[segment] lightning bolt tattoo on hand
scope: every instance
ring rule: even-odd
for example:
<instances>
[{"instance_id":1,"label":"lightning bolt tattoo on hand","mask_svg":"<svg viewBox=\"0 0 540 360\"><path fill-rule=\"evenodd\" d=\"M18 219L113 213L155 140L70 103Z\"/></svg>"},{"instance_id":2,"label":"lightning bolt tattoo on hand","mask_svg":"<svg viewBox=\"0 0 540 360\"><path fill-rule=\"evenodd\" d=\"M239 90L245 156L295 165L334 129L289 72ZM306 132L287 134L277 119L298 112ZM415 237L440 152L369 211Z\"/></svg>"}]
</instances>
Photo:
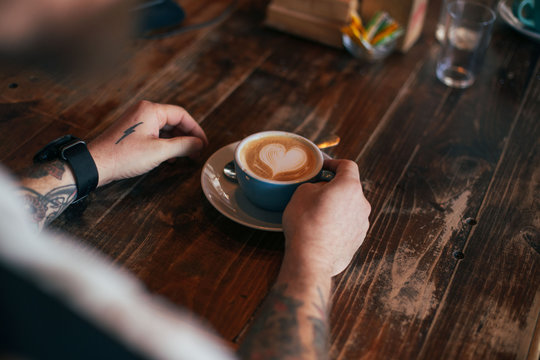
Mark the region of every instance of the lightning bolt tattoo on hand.
<instances>
[{"instance_id":1,"label":"lightning bolt tattoo on hand","mask_svg":"<svg viewBox=\"0 0 540 360\"><path fill-rule=\"evenodd\" d=\"M135 132L135 128L144 123L142 122L140 122L132 126L125 130L123 135L117 140L115 144L118 144L124 139L131 134Z\"/></svg>"}]
</instances>

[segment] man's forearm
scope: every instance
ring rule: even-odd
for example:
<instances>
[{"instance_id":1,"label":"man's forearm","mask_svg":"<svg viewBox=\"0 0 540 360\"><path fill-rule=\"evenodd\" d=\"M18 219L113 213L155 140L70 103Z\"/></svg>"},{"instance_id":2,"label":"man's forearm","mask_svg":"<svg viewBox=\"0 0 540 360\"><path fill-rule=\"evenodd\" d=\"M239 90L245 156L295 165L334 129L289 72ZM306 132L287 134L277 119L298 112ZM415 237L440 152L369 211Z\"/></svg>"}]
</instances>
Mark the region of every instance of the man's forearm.
<instances>
[{"instance_id":1,"label":"man's forearm","mask_svg":"<svg viewBox=\"0 0 540 360\"><path fill-rule=\"evenodd\" d=\"M34 165L27 170L24 176L21 180L21 185L20 189L21 195L24 199L26 209L39 229L52 221L62 213L76 198L77 194L77 190L74 177L68 165L58 159L48 163Z\"/></svg>"},{"instance_id":2,"label":"man's forearm","mask_svg":"<svg viewBox=\"0 0 540 360\"><path fill-rule=\"evenodd\" d=\"M331 277L310 269L300 269L296 262L290 262L285 259L277 282L266 299L239 350L242 359L328 359L328 302L331 286Z\"/></svg>"}]
</instances>

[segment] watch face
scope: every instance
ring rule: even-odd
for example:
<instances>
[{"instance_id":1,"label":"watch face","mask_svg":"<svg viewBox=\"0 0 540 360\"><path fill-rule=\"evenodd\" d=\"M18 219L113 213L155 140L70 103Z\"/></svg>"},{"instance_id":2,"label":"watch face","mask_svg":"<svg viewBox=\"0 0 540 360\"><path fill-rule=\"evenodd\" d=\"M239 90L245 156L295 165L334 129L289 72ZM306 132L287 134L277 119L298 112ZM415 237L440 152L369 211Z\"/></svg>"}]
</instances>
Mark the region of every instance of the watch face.
<instances>
[{"instance_id":1,"label":"watch face","mask_svg":"<svg viewBox=\"0 0 540 360\"><path fill-rule=\"evenodd\" d=\"M35 155L33 159L34 163L40 163L58 159L60 155L61 148L65 145L75 140L79 140L77 138L71 135L66 135L51 142L47 145Z\"/></svg>"}]
</instances>

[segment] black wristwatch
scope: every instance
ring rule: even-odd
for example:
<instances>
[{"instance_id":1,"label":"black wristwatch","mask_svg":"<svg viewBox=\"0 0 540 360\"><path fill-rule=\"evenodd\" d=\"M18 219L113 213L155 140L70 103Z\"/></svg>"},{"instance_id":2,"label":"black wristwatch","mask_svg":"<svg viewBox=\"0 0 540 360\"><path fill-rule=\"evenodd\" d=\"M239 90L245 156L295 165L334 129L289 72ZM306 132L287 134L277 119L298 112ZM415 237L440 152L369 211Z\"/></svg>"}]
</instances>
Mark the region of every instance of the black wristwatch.
<instances>
[{"instance_id":1,"label":"black wristwatch","mask_svg":"<svg viewBox=\"0 0 540 360\"><path fill-rule=\"evenodd\" d=\"M98 171L95 163L87 147L85 142L71 135L67 135L53 141L47 145L35 155L33 159L34 163L42 163L58 159L66 161L72 169L76 183L77 189L77 197L75 201L79 201L88 195L92 191L96 189L99 179Z\"/></svg>"}]
</instances>

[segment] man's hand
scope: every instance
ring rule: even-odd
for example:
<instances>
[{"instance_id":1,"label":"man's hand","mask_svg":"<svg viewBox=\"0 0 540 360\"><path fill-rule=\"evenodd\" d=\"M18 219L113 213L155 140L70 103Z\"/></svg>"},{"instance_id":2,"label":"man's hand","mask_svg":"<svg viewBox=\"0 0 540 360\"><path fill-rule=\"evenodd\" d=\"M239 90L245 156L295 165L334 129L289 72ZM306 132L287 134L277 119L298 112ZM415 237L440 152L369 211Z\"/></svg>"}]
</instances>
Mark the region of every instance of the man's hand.
<instances>
[{"instance_id":1,"label":"man's hand","mask_svg":"<svg viewBox=\"0 0 540 360\"><path fill-rule=\"evenodd\" d=\"M332 276L339 274L347 267L356 251L362 244L369 226L368 216L370 212L370 206L363 193L357 165L353 162L348 160L328 160L324 163L326 168L335 172L336 176L333 180L327 183L307 183L298 188L284 212L283 219L283 224L286 240L286 256L284 261L291 259L299 266L306 266L317 271L326 271Z\"/></svg>"},{"instance_id":2,"label":"man's hand","mask_svg":"<svg viewBox=\"0 0 540 360\"><path fill-rule=\"evenodd\" d=\"M157 104L146 101L142 101L125 113L120 120L108 129L100 136L89 144L89 149L96 163L99 174L99 187L113 181L133 177L146 173L168 159L184 156L196 157L208 142L205 133L198 124L183 108L172 105Z\"/></svg>"}]
</instances>

